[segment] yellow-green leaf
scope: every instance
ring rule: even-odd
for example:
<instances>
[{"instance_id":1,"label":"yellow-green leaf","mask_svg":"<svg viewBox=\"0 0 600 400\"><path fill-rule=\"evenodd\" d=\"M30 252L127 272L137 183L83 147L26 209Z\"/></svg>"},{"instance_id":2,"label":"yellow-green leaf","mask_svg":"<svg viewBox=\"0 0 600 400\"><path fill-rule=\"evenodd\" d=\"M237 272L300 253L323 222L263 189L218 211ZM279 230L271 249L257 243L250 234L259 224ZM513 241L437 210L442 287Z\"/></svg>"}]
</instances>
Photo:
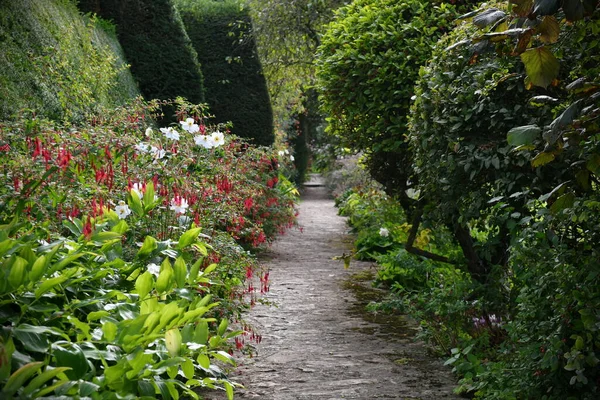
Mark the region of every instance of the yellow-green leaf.
<instances>
[{"instance_id":1,"label":"yellow-green leaf","mask_svg":"<svg viewBox=\"0 0 600 400\"><path fill-rule=\"evenodd\" d=\"M143 256L151 253L158 247L156 239L151 236L146 236L142 245L140 249L137 254L139 256Z\"/></svg>"},{"instance_id":2,"label":"yellow-green leaf","mask_svg":"<svg viewBox=\"0 0 600 400\"><path fill-rule=\"evenodd\" d=\"M149 294L152 289L154 283L152 275L150 272L146 271L137 278L135 283L135 287L138 293L140 300L143 300Z\"/></svg>"},{"instance_id":3,"label":"yellow-green leaf","mask_svg":"<svg viewBox=\"0 0 600 400\"><path fill-rule=\"evenodd\" d=\"M545 43L549 44L556 43L558 40L560 32L560 26L557 20L554 16L550 15L546 15L536 29L540 34L540 40Z\"/></svg>"},{"instance_id":4,"label":"yellow-green leaf","mask_svg":"<svg viewBox=\"0 0 600 400\"><path fill-rule=\"evenodd\" d=\"M44 363L42 362L33 362L24 365L12 374L9 378L0 394L2 394L4 398L10 398L23 386L25 382L39 370L43 367Z\"/></svg>"},{"instance_id":5,"label":"yellow-green leaf","mask_svg":"<svg viewBox=\"0 0 600 400\"><path fill-rule=\"evenodd\" d=\"M175 283L176 281L178 287L180 288L184 288L187 275L187 266L184 259L182 257L178 257L175 262L174 265L174 271Z\"/></svg>"},{"instance_id":6,"label":"yellow-green leaf","mask_svg":"<svg viewBox=\"0 0 600 400\"><path fill-rule=\"evenodd\" d=\"M542 46L537 48L527 50L521 54L521 59L525 66L527 75L533 85L545 88L558 76L560 66L558 61L551 51L547 47Z\"/></svg>"},{"instance_id":7,"label":"yellow-green leaf","mask_svg":"<svg viewBox=\"0 0 600 400\"><path fill-rule=\"evenodd\" d=\"M8 282L12 288L18 288L24 282L27 272L26 270L28 265L28 261L21 257L17 256L15 260L10 269L10 272L8 278Z\"/></svg>"},{"instance_id":8,"label":"yellow-green leaf","mask_svg":"<svg viewBox=\"0 0 600 400\"><path fill-rule=\"evenodd\" d=\"M197 238L200 233L201 229L202 228L192 228L187 231L183 234L181 236L178 243L177 248L181 249L188 246L194 242Z\"/></svg>"},{"instance_id":9,"label":"yellow-green leaf","mask_svg":"<svg viewBox=\"0 0 600 400\"><path fill-rule=\"evenodd\" d=\"M537 167L542 166L554 160L555 158L554 154L545 152L541 152L531 161L532 167L536 168Z\"/></svg>"},{"instance_id":10,"label":"yellow-green leaf","mask_svg":"<svg viewBox=\"0 0 600 400\"><path fill-rule=\"evenodd\" d=\"M176 357L179 353L181 347L182 341L182 337L180 331L177 329L171 329L165 333L165 342L167 349L169 353L172 357Z\"/></svg>"}]
</instances>

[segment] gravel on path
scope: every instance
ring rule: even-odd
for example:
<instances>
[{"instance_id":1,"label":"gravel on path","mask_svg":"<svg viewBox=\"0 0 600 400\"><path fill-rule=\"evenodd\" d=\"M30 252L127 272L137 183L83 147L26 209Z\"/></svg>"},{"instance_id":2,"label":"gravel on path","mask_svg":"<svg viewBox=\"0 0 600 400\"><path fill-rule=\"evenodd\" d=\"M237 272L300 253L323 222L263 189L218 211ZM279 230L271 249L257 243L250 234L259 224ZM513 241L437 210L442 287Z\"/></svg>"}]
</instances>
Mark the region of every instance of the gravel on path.
<instances>
[{"instance_id":1,"label":"gravel on path","mask_svg":"<svg viewBox=\"0 0 600 400\"><path fill-rule=\"evenodd\" d=\"M429 356L422 343L414 341L415 326L402 316L389 317L370 314L364 311L365 304L376 295L378 291L363 281L371 277L375 267L371 263L352 261L349 269L344 269L343 261L332 259L351 249L352 238L347 234L348 229L345 218L338 216L332 200L323 186L305 187L300 206L299 224L303 228L290 231L275 242L262 261L270 268L271 291L264 297L276 306L257 304L247 318L263 337L253 358L242 359L230 378L244 385L244 389L236 389L235 399L294 400L367 399L459 399L452 392L455 382L448 368L438 359ZM225 398L222 394L208 394L205 398L213 400Z\"/></svg>"}]
</instances>

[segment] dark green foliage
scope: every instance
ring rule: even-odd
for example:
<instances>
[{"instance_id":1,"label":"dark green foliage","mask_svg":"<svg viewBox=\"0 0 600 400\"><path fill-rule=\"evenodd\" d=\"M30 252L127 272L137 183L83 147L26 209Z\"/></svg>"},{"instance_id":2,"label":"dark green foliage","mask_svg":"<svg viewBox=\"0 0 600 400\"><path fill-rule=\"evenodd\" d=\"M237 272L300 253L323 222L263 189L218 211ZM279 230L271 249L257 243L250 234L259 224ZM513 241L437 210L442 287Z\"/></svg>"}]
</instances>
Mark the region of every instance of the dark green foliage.
<instances>
[{"instance_id":1,"label":"dark green foliage","mask_svg":"<svg viewBox=\"0 0 600 400\"><path fill-rule=\"evenodd\" d=\"M390 0L379 1L369 0L357 0L339 10L322 39L317 62L317 87L320 92L323 111L329 115L329 132L340 137L345 146L366 152L375 177L386 186L387 192L403 195L411 175L410 158L405 140L406 130L406 118L419 68L429 57L432 45L446 31L450 29L453 19L458 15L452 5L444 4L436 5L429 1L419 0L402 1Z\"/></svg>"},{"instance_id":2,"label":"dark green foliage","mask_svg":"<svg viewBox=\"0 0 600 400\"><path fill-rule=\"evenodd\" d=\"M236 1L217 1L209 0L195 1L177 0L176 2L190 38L201 62L207 94L206 99L212 112L219 121L229 121L233 123L232 133L247 138L260 145L270 145L274 142L273 123L273 115L266 83L251 32L251 22L247 11Z\"/></svg>"},{"instance_id":3,"label":"dark green foliage","mask_svg":"<svg viewBox=\"0 0 600 400\"><path fill-rule=\"evenodd\" d=\"M31 109L41 116L56 119L79 120L103 107L119 105L138 95L138 90L125 64L121 49L107 22L94 18L83 17L71 2L64 0L49 0L44 2L25 0L21 1L4 1L0 3L0 86L2 90L0 97L0 119L8 119L23 108Z\"/></svg>"},{"instance_id":4,"label":"dark green foliage","mask_svg":"<svg viewBox=\"0 0 600 400\"><path fill-rule=\"evenodd\" d=\"M102 17L113 21L117 27L117 33L131 67L132 73L138 82L142 94L148 99L173 99L179 96L186 98L193 103L199 103L204 101L203 79L196 53L191 44L180 17L171 0L81 0L78 5L83 11L95 13Z\"/></svg>"}]
</instances>

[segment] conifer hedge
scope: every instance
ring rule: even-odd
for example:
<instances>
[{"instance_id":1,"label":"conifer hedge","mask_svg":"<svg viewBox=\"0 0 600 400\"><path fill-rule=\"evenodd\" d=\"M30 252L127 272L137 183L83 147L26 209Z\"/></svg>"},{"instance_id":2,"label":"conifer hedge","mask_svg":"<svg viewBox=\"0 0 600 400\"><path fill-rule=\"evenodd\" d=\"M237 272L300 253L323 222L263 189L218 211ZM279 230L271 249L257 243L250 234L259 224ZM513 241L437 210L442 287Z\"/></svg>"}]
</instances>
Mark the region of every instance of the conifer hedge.
<instances>
[{"instance_id":1,"label":"conifer hedge","mask_svg":"<svg viewBox=\"0 0 600 400\"><path fill-rule=\"evenodd\" d=\"M82 11L94 13L106 19L112 20L117 26L117 33L134 76L138 82L142 94L148 99L172 99L178 96L186 97L191 103L199 103L204 101L203 79L196 52L192 46L179 15L171 0L79 0L79 6Z\"/></svg>"},{"instance_id":2,"label":"conifer hedge","mask_svg":"<svg viewBox=\"0 0 600 400\"><path fill-rule=\"evenodd\" d=\"M274 142L273 123L273 115L266 82L258 56L255 41L251 34L251 21L247 10L243 8L237 0L216 1L212 0L175 0L188 34L199 57L205 79L206 99L211 111L218 121L229 121L233 123L232 133L248 139L259 145L270 145Z\"/></svg>"},{"instance_id":3,"label":"conifer hedge","mask_svg":"<svg viewBox=\"0 0 600 400\"><path fill-rule=\"evenodd\" d=\"M82 16L70 0L50 0L42 2L32 0L0 1L0 120L12 119L21 109L30 109L40 116L56 120L77 121L103 107L111 107L123 104L140 93L125 63L121 48L114 34L114 27L99 19Z\"/></svg>"}]
</instances>

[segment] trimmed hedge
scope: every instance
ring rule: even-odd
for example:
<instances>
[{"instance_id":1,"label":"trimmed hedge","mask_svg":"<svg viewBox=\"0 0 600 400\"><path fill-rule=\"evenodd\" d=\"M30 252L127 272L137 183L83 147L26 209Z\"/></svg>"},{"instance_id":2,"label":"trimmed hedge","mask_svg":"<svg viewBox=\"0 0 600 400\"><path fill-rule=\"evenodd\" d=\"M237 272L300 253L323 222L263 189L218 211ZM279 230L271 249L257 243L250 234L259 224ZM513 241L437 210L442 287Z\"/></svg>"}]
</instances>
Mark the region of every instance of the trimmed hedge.
<instances>
[{"instance_id":1,"label":"trimmed hedge","mask_svg":"<svg viewBox=\"0 0 600 400\"><path fill-rule=\"evenodd\" d=\"M103 107L110 107L123 104L140 93L125 63L121 48L114 34L114 27L102 20L84 17L69 0L50 0L42 2L30 0L0 2L0 85L2 92L0 99L0 119L12 119L21 109L31 109L38 115L57 120L79 120Z\"/></svg>"},{"instance_id":2,"label":"trimmed hedge","mask_svg":"<svg viewBox=\"0 0 600 400\"><path fill-rule=\"evenodd\" d=\"M243 8L237 0L216 1L210 0L175 0L192 43L198 54L205 78L206 99L211 111L219 121L229 121L233 123L232 133L245 138L252 139L256 145L271 145L274 140L273 115L266 82L258 56L254 39L251 35L251 21L247 10Z\"/></svg>"},{"instance_id":3,"label":"trimmed hedge","mask_svg":"<svg viewBox=\"0 0 600 400\"><path fill-rule=\"evenodd\" d=\"M179 96L187 98L191 103L200 103L204 101L204 92L203 79L197 56L186 33L180 17L171 0L79 0L79 6L83 11L95 13L116 23L118 36L127 58L131 65L131 70L138 83L143 96L148 99L172 99Z\"/></svg>"}]
</instances>

